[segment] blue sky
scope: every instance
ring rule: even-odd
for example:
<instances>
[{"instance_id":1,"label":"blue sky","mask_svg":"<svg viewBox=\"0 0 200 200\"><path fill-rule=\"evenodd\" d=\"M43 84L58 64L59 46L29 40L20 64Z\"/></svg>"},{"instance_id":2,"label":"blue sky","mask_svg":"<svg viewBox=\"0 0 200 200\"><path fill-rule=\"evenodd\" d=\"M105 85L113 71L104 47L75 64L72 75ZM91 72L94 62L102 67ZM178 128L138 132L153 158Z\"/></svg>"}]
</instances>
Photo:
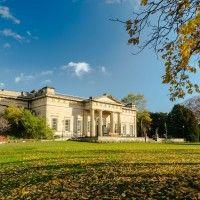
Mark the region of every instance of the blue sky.
<instances>
[{"instance_id":1,"label":"blue sky","mask_svg":"<svg viewBox=\"0 0 200 200\"><path fill-rule=\"evenodd\" d=\"M114 18L127 19L131 14L134 9L138 6L136 0L124 0L122 4L117 0L41 0L1 0L0 3L0 76L0 87L15 90L25 90L27 91L47 85L55 87L59 92L86 97L107 92L120 99L128 93L133 92L144 94L148 102L147 106L152 111L169 111L174 103L169 102L168 88L161 84L161 77L163 73L163 66L160 60L156 57L152 51L147 49L139 55L135 56L131 54L132 48L126 44L128 37L122 24L111 22L108 18ZM197 81L200 77L196 77Z\"/></svg>"}]
</instances>

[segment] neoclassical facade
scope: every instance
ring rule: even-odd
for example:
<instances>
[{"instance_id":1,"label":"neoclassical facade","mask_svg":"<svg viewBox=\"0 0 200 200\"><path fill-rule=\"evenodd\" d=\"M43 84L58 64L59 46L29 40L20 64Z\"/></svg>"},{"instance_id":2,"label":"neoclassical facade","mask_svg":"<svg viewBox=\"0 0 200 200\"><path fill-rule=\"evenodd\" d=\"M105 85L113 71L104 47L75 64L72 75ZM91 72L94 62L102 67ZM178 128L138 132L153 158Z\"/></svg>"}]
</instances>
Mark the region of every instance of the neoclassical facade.
<instances>
[{"instance_id":1,"label":"neoclassical facade","mask_svg":"<svg viewBox=\"0 0 200 200\"><path fill-rule=\"evenodd\" d=\"M37 91L27 92L19 92L4 90L0 90L0 112L2 113L7 106L12 105L20 106L29 109L33 111L36 115L45 117L51 128L55 130L55 137L65 137L69 138L76 137L99 137L108 136L137 137L136 122L136 109L134 105L125 105L110 95L104 94L100 96L85 98L77 97L68 95L64 95L56 92L54 88L50 87L45 87Z\"/></svg>"}]
</instances>

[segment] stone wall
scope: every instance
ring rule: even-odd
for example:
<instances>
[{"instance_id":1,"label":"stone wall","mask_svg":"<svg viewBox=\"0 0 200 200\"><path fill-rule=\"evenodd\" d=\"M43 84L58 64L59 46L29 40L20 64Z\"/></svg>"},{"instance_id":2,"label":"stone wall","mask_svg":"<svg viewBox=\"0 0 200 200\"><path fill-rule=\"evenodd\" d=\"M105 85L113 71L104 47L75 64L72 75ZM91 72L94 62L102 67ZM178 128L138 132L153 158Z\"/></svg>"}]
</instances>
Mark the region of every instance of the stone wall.
<instances>
[{"instance_id":1,"label":"stone wall","mask_svg":"<svg viewBox=\"0 0 200 200\"><path fill-rule=\"evenodd\" d=\"M143 137L108 137L102 136L104 137L98 137L98 141L103 142L145 142L145 138ZM153 143L153 140L148 138L147 139L148 142L152 141Z\"/></svg>"},{"instance_id":2,"label":"stone wall","mask_svg":"<svg viewBox=\"0 0 200 200\"><path fill-rule=\"evenodd\" d=\"M82 136L83 128L83 108L82 103L65 99L61 99L52 97L47 97L47 105L46 116L47 120L51 127L52 127L52 120L53 118L57 118L58 122L58 128L56 132L54 133L58 136L61 136L66 137L71 136L74 134L76 134L76 122L78 119L82 121L82 130L80 134L78 135ZM70 121L70 131L68 132L67 133L64 129L64 121L67 119L71 120Z\"/></svg>"},{"instance_id":3,"label":"stone wall","mask_svg":"<svg viewBox=\"0 0 200 200\"><path fill-rule=\"evenodd\" d=\"M0 91L0 113L3 113L6 108L7 107L11 105L13 105L21 107L28 108L28 101L22 97L20 92L11 91L1 90Z\"/></svg>"}]
</instances>

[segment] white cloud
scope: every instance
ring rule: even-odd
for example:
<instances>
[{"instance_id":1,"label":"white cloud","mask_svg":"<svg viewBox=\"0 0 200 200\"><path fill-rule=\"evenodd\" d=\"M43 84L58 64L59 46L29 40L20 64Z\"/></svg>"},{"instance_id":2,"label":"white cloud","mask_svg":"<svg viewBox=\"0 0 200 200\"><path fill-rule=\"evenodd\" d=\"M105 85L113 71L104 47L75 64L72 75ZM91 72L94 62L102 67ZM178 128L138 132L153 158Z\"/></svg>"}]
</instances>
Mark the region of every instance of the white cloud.
<instances>
[{"instance_id":1,"label":"white cloud","mask_svg":"<svg viewBox=\"0 0 200 200\"><path fill-rule=\"evenodd\" d=\"M11 48L11 47L10 43L5 43L3 46L3 48L7 49Z\"/></svg>"},{"instance_id":2,"label":"white cloud","mask_svg":"<svg viewBox=\"0 0 200 200\"><path fill-rule=\"evenodd\" d=\"M44 84L51 84L53 82L49 79L45 80L41 83Z\"/></svg>"},{"instance_id":3,"label":"white cloud","mask_svg":"<svg viewBox=\"0 0 200 200\"><path fill-rule=\"evenodd\" d=\"M0 6L0 16L5 19L10 20L15 23L18 24L20 24L20 20L13 16L11 13L9 8L5 6Z\"/></svg>"},{"instance_id":4,"label":"white cloud","mask_svg":"<svg viewBox=\"0 0 200 200\"><path fill-rule=\"evenodd\" d=\"M6 37L10 37L20 42L25 41L25 38L22 36L14 32L10 29L5 29L1 31L0 30L0 34Z\"/></svg>"},{"instance_id":5,"label":"white cloud","mask_svg":"<svg viewBox=\"0 0 200 200\"><path fill-rule=\"evenodd\" d=\"M48 70L46 71L42 71L41 74L42 76L51 75L53 74L53 71L52 70Z\"/></svg>"},{"instance_id":6,"label":"white cloud","mask_svg":"<svg viewBox=\"0 0 200 200\"><path fill-rule=\"evenodd\" d=\"M42 71L39 73L31 74L27 75L23 73L21 73L17 76L16 76L14 80L16 84L17 83L22 82L26 82L30 81L35 80L41 81L41 78L45 76L52 75L53 73L53 71L51 70L45 70L47 71ZM50 83L52 81L48 79L46 80L41 82L44 84Z\"/></svg>"},{"instance_id":7,"label":"white cloud","mask_svg":"<svg viewBox=\"0 0 200 200\"><path fill-rule=\"evenodd\" d=\"M5 86L6 85L2 82L0 82L0 87L2 90Z\"/></svg>"},{"instance_id":8,"label":"white cloud","mask_svg":"<svg viewBox=\"0 0 200 200\"><path fill-rule=\"evenodd\" d=\"M24 75L24 73L19 74L21 75L15 77L15 83L24 82L29 81L35 78L33 75Z\"/></svg>"},{"instance_id":9,"label":"white cloud","mask_svg":"<svg viewBox=\"0 0 200 200\"><path fill-rule=\"evenodd\" d=\"M72 62L68 63L68 64L61 67L61 69L65 71L69 69L70 70L72 70L75 74L76 76L80 77L89 73L90 73L91 69L91 68L90 64L89 64L85 62Z\"/></svg>"},{"instance_id":10,"label":"white cloud","mask_svg":"<svg viewBox=\"0 0 200 200\"><path fill-rule=\"evenodd\" d=\"M140 0L104 0L106 4L121 4L129 2L131 5L136 6L140 5Z\"/></svg>"},{"instance_id":11,"label":"white cloud","mask_svg":"<svg viewBox=\"0 0 200 200\"><path fill-rule=\"evenodd\" d=\"M106 69L104 66L102 67L101 68L102 73L106 73Z\"/></svg>"},{"instance_id":12,"label":"white cloud","mask_svg":"<svg viewBox=\"0 0 200 200\"><path fill-rule=\"evenodd\" d=\"M26 33L31 39L38 40L39 39L38 36L34 36L31 31L27 30Z\"/></svg>"},{"instance_id":13,"label":"white cloud","mask_svg":"<svg viewBox=\"0 0 200 200\"><path fill-rule=\"evenodd\" d=\"M112 4L119 3L117 4L125 2L127 0L105 0L105 3L108 4Z\"/></svg>"},{"instance_id":14,"label":"white cloud","mask_svg":"<svg viewBox=\"0 0 200 200\"><path fill-rule=\"evenodd\" d=\"M107 67L102 66L100 69L102 73L102 74L107 75L109 75L109 73L106 68Z\"/></svg>"},{"instance_id":15,"label":"white cloud","mask_svg":"<svg viewBox=\"0 0 200 200\"><path fill-rule=\"evenodd\" d=\"M27 35L31 36L32 35L30 31L26 31Z\"/></svg>"}]
</instances>

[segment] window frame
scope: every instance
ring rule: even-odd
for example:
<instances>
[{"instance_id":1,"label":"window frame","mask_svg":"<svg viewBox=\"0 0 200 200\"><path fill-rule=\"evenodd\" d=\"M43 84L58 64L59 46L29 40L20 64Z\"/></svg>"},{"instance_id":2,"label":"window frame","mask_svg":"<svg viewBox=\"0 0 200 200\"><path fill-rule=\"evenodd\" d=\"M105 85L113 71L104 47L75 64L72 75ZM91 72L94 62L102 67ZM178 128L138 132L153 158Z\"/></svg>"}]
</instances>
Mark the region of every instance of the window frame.
<instances>
[{"instance_id":1,"label":"window frame","mask_svg":"<svg viewBox=\"0 0 200 200\"><path fill-rule=\"evenodd\" d=\"M134 126L135 125L131 124L129 126L129 131L131 136L134 136Z\"/></svg>"},{"instance_id":2,"label":"window frame","mask_svg":"<svg viewBox=\"0 0 200 200\"><path fill-rule=\"evenodd\" d=\"M57 131L58 131L58 118L56 117L52 117L51 122L51 126L52 130ZM55 121L54 122L54 120L55 120ZM56 123L55 124L55 122L56 122Z\"/></svg>"},{"instance_id":3,"label":"window frame","mask_svg":"<svg viewBox=\"0 0 200 200\"><path fill-rule=\"evenodd\" d=\"M87 121L87 133L90 133L91 125L91 121Z\"/></svg>"},{"instance_id":4,"label":"window frame","mask_svg":"<svg viewBox=\"0 0 200 200\"><path fill-rule=\"evenodd\" d=\"M126 135L126 124L123 124L122 127L122 134L125 135Z\"/></svg>"},{"instance_id":5,"label":"window frame","mask_svg":"<svg viewBox=\"0 0 200 200\"><path fill-rule=\"evenodd\" d=\"M82 120L81 119L77 119L76 131L77 133L82 133ZM79 129L79 128L81 128ZM79 127L80 126L80 127Z\"/></svg>"},{"instance_id":6,"label":"window frame","mask_svg":"<svg viewBox=\"0 0 200 200\"><path fill-rule=\"evenodd\" d=\"M70 129L71 129L71 120L69 118L65 119L65 121L64 121L65 123L64 123L64 127L65 129L64 130L65 130L65 132L70 132ZM68 125L66 124L66 122L68 122ZM68 126L68 127L67 127ZM67 128L66 127L67 127Z\"/></svg>"}]
</instances>

